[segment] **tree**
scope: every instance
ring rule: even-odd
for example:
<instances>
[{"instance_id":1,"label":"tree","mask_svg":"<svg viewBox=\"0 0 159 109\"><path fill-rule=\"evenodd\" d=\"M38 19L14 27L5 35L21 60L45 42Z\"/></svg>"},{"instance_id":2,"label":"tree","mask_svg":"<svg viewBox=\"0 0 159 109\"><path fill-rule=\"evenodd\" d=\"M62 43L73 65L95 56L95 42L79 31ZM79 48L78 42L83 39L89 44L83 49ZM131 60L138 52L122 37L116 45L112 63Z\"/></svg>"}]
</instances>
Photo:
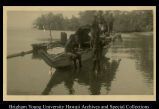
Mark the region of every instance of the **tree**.
<instances>
[{"instance_id":1,"label":"tree","mask_svg":"<svg viewBox=\"0 0 159 109\"><path fill-rule=\"evenodd\" d=\"M104 19L109 27L111 27L108 25L113 25L113 31L120 32L126 32L145 31L152 31L153 29L153 14L152 10L144 10L126 11L122 11L116 10L114 11L101 11L103 14ZM72 16L71 20L66 17L64 18L62 14L54 14L52 13L44 14L37 18L33 24L35 28L40 29L52 30L76 30L80 27L86 25L91 25L93 21L97 11L94 10L90 11L83 11L79 12L79 17ZM51 31L50 34L51 36Z\"/></svg>"},{"instance_id":2,"label":"tree","mask_svg":"<svg viewBox=\"0 0 159 109\"><path fill-rule=\"evenodd\" d=\"M94 16L96 12L97 11L81 11L79 14L80 18L78 19L81 21L79 21L82 27L83 24L84 25L89 25L93 22Z\"/></svg>"}]
</instances>

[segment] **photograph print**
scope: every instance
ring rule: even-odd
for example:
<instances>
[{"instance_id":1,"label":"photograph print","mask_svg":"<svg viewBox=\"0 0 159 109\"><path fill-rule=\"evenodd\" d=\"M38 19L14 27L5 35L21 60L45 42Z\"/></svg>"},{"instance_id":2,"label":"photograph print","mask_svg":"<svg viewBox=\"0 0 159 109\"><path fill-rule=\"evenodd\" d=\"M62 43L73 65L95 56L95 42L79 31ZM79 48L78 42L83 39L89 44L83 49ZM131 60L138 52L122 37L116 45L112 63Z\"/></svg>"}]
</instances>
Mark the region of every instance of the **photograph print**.
<instances>
[{"instance_id":1,"label":"photograph print","mask_svg":"<svg viewBox=\"0 0 159 109\"><path fill-rule=\"evenodd\" d=\"M58 6L42 7L27 6L15 7L17 6L9 7L5 6L3 13L3 43L4 47L3 54L3 100L7 101L14 100L12 101L23 100L70 100L104 100L108 101L123 100L139 100L143 101L148 100L155 101L156 97L156 42L155 44L156 36L156 8L152 6L71 6Z\"/></svg>"}]
</instances>

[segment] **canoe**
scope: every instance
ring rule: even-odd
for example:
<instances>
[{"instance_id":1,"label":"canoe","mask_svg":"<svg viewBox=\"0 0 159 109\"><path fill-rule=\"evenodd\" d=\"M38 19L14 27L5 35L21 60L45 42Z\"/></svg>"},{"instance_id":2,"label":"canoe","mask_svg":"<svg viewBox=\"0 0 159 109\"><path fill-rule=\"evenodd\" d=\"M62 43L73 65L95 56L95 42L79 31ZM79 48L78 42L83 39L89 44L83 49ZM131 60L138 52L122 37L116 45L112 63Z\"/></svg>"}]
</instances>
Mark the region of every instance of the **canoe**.
<instances>
[{"instance_id":1,"label":"canoe","mask_svg":"<svg viewBox=\"0 0 159 109\"><path fill-rule=\"evenodd\" d=\"M55 68L61 68L71 66L73 65L73 62L70 57L71 54L69 53L64 52L57 54L50 54L43 50L39 50L39 54L42 59L50 66L51 66ZM78 51L80 52L77 52L81 54L81 58L82 62L92 58L93 54L93 50L89 48L89 49ZM104 57L107 52L110 46L111 45L106 45L108 46L104 46L103 51L102 57L103 55Z\"/></svg>"},{"instance_id":2,"label":"canoe","mask_svg":"<svg viewBox=\"0 0 159 109\"><path fill-rule=\"evenodd\" d=\"M43 47L43 46L46 46L46 43L45 45L43 44L42 43L42 47L41 46L41 45L39 46L38 44L38 49L39 47L41 48L45 48L44 49L36 50L37 51L38 51L39 56L50 66L56 68L62 68L66 67L74 65L73 64L73 62L70 57L71 53L61 52L63 53L55 54L51 54L47 53L46 47ZM81 58L82 62L92 58L93 56L93 50L90 48L82 50L79 51L80 55L81 53ZM111 36L107 38L107 40L111 40L112 41L106 46L104 46L103 51L102 57L103 56L105 56L107 52L111 45L111 42L114 42L117 38L118 39L122 41L121 38L122 40L121 34L114 34L116 35L111 35ZM35 48L37 46L35 43L34 48ZM54 44L52 45L56 45L58 44Z\"/></svg>"}]
</instances>

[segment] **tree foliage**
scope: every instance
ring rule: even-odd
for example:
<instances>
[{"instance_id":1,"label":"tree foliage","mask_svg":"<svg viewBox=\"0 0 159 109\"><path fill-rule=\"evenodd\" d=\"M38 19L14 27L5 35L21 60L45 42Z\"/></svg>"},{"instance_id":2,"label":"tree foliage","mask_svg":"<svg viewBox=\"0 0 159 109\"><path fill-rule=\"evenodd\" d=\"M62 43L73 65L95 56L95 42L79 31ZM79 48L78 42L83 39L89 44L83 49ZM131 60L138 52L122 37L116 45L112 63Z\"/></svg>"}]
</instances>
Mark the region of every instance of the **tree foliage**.
<instances>
[{"instance_id":1,"label":"tree foliage","mask_svg":"<svg viewBox=\"0 0 159 109\"><path fill-rule=\"evenodd\" d=\"M138 31L136 32L143 31L152 31L153 29L153 12L150 10L144 10L126 11L120 11L117 10L113 11L102 11L104 20L108 23L112 23L113 29L114 31L121 32L131 32ZM92 21L93 21L96 11L83 11L79 12L79 17L72 16L71 20L66 17L64 18L62 14L54 14L52 13L44 14L37 18L33 24L35 28L40 29L55 30L77 30L80 26L87 25L91 25Z\"/></svg>"}]
</instances>

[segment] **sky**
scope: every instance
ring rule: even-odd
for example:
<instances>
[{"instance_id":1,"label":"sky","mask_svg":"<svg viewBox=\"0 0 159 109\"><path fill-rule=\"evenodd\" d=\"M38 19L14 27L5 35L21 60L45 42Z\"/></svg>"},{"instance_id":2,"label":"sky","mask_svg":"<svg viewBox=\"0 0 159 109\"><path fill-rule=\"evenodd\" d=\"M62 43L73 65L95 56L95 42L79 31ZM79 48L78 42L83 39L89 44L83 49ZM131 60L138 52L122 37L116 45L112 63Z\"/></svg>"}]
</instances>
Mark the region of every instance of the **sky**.
<instances>
[{"instance_id":1,"label":"sky","mask_svg":"<svg viewBox=\"0 0 159 109\"><path fill-rule=\"evenodd\" d=\"M31 28L33 23L35 19L43 14L51 12L55 14L59 14L59 13L63 14L64 17L72 18L70 17L75 16L79 17L78 16L79 11L42 11L44 12L40 11L8 11L7 14L7 24L8 28Z\"/></svg>"}]
</instances>

